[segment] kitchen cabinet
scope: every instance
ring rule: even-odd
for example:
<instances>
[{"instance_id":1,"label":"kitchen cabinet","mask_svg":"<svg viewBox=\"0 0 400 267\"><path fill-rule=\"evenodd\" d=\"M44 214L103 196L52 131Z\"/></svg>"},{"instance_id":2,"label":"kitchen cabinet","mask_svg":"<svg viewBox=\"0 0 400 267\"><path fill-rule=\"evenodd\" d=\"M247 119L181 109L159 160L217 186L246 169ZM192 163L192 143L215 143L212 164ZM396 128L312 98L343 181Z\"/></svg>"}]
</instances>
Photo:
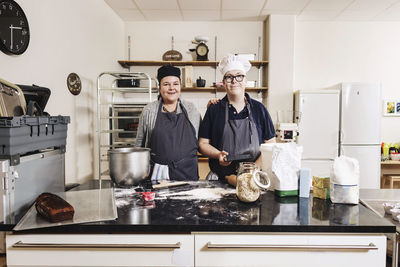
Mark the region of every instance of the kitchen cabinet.
<instances>
[{"instance_id":1,"label":"kitchen cabinet","mask_svg":"<svg viewBox=\"0 0 400 267\"><path fill-rule=\"evenodd\" d=\"M295 266L349 266L349 262L357 266L369 266L374 267L385 266L386 252L386 237L381 234L373 235L319 234L268 234L264 233L254 234L200 234L195 234L195 266L203 267L208 266L212 267L223 266Z\"/></svg>"},{"instance_id":2,"label":"kitchen cabinet","mask_svg":"<svg viewBox=\"0 0 400 267\"><path fill-rule=\"evenodd\" d=\"M91 235L79 234L27 234L23 235L8 235L6 239L7 253L7 266L11 267L16 266L117 266L194 266L194 236L189 234L174 235L130 234L95 234Z\"/></svg>"},{"instance_id":3,"label":"kitchen cabinet","mask_svg":"<svg viewBox=\"0 0 400 267\"><path fill-rule=\"evenodd\" d=\"M210 67L217 68L219 61L135 61L119 60L118 62L122 67L127 68L131 66L159 66L166 65L181 66L185 66L190 65L196 67ZM268 61L250 61L252 67L256 67L259 71L258 78L258 84L261 84L261 70L268 65ZM224 91L224 88L208 87L183 87L181 91L210 91L219 90ZM249 91L256 91L260 92L265 91L269 88L262 86L260 87L247 87L246 90Z\"/></svg>"},{"instance_id":4,"label":"kitchen cabinet","mask_svg":"<svg viewBox=\"0 0 400 267\"><path fill-rule=\"evenodd\" d=\"M107 235L101 234L85 235L41 234L7 235L7 266L153 266L257 266L348 266L349 262L362 266L385 266L386 252L386 237L382 234L368 234L364 235L344 234L319 234L223 233L195 233L182 235L150 234L111 234Z\"/></svg>"}]
</instances>

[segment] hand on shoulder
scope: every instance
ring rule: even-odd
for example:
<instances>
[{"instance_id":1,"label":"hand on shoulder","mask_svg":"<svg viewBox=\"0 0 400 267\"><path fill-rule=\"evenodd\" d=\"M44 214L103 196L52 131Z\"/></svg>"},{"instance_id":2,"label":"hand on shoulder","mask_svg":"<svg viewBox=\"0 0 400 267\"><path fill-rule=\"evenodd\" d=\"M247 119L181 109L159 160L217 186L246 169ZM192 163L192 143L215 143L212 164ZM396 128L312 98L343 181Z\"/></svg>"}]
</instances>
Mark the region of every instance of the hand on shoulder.
<instances>
[{"instance_id":1,"label":"hand on shoulder","mask_svg":"<svg viewBox=\"0 0 400 267\"><path fill-rule=\"evenodd\" d=\"M216 104L221 100L217 98L212 98L214 99L210 99L207 104L207 108L212 104Z\"/></svg>"}]
</instances>

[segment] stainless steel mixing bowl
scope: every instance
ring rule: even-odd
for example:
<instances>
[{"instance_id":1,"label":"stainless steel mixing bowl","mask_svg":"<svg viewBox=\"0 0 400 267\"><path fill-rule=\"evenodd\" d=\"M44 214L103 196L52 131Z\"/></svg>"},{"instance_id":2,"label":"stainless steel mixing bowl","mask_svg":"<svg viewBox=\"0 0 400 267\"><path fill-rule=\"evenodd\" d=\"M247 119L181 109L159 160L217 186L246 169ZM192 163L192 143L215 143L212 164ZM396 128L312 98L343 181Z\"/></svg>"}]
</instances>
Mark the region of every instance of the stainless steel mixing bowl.
<instances>
[{"instance_id":1,"label":"stainless steel mixing bowl","mask_svg":"<svg viewBox=\"0 0 400 267\"><path fill-rule=\"evenodd\" d=\"M137 148L133 147L131 148L118 148L112 149L108 151L109 163L110 176L112 180L117 186L122 187L129 187L138 185L140 182L148 177L150 169L150 148Z\"/></svg>"}]
</instances>

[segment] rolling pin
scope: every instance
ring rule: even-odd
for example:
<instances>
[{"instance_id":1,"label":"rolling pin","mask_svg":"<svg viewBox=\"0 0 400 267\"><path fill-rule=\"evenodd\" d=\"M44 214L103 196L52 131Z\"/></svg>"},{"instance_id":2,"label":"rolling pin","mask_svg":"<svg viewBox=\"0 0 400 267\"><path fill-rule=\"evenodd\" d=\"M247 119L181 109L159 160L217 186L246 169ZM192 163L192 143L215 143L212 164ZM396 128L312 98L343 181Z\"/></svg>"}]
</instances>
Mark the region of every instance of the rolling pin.
<instances>
[{"instance_id":1,"label":"rolling pin","mask_svg":"<svg viewBox=\"0 0 400 267\"><path fill-rule=\"evenodd\" d=\"M182 181L172 182L164 181L160 181L159 184L153 185L153 189L160 189L164 188L171 187L179 186L188 184L188 182Z\"/></svg>"}]
</instances>

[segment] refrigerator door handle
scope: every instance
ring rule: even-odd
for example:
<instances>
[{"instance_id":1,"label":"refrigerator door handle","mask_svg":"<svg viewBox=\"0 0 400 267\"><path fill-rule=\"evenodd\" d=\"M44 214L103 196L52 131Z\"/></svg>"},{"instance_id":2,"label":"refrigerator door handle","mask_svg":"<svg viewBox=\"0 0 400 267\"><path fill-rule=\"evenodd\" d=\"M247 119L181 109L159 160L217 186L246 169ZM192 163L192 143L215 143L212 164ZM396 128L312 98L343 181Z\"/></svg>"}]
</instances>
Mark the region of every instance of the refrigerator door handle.
<instances>
[{"instance_id":1,"label":"refrigerator door handle","mask_svg":"<svg viewBox=\"0 0 400 267\"><path fill-rule=\"evenodd\" d=\"M340 143L343 143L344 138L344 134L342 130L339 130L339 133Z\"/></svg>"}]
</instances>

